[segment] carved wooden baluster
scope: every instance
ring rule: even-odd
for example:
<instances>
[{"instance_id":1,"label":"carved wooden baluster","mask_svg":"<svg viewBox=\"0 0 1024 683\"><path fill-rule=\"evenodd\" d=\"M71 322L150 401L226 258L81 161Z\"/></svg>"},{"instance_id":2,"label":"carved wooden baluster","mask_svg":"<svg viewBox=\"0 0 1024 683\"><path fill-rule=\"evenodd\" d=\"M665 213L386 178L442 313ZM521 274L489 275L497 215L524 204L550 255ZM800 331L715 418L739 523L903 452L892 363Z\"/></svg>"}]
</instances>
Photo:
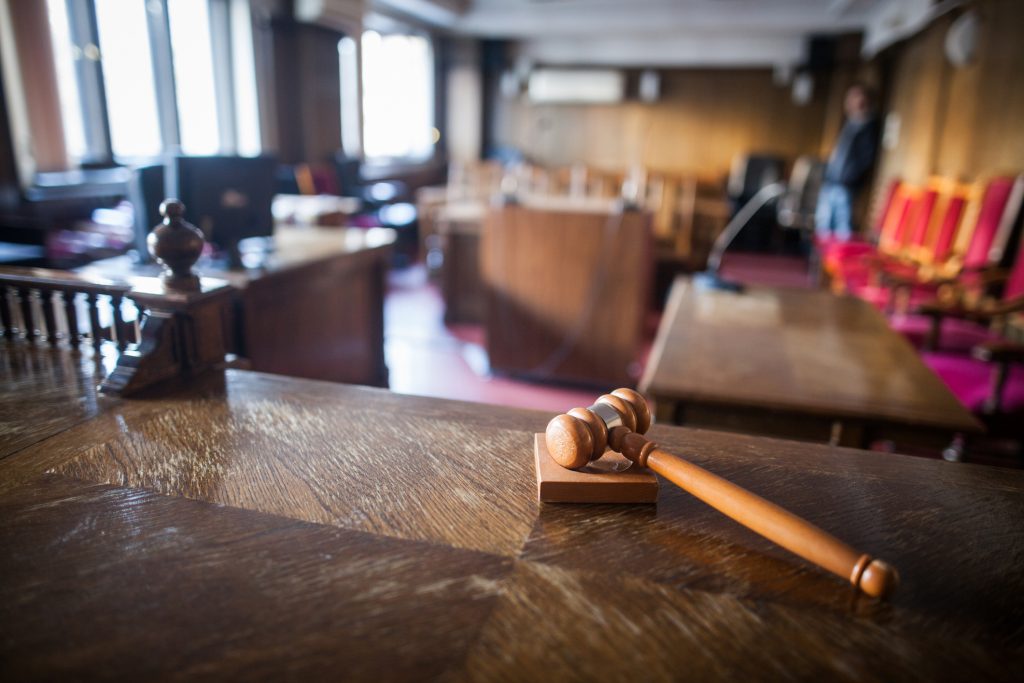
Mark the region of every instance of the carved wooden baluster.
<instances>
[{"instance_id":1,"label":"carved wooden baluster","mask_svg":"<svg viewBox=\"0 0 1024 683\"><path fill-rule=\"evenodd\" d=\"M3 336L8 339L13 338L15 333L14 329L12 312L10 306L9 295L10 291L7 286L0 286L0 321L3 327Z\"/></svg>"},{"instance_id":2,"label":"carved wooden baluster","mask_svg":"<svg viewBox=\"0 0 1024 683\"><path fill-rule=\"evenodd\" d=\"M17 292L19 297L23 324L23 331L26 339L32 340L38 335L35 326L34 312L32 305L32 291L27 288L18 288Z\"/></svg>"},{"instance_id":3,"label":"carved wooden baluster","mask_svg":"<svg viewBox=\"0 0 1024 683\"><path fill-rule=\"evenodd\" d=\"M111 303L113 311L113 319L112 330L115 336L118 349L122 351L126 348L128 342L127 337L126 324L124 320L121 308L123 301L123 297L119 294L111 294Z\"/></svg>"},{"instance_id":4,"label":"carved wooden baluster","mask_svg":"<svg viewBox=\"0 0 1024 683\"><path fill-rule=\"evenodd\" d=\"M134 326L134 337L133 342L137 344L140 342L142 337L141 332L141 328L145 318L145 308L136 301L132 301L136 311Z\"/></svg>"},{"instance_id":5,"label":"carved wooden baluster","mask_svg":"<svg viewBox=\"0 0 1024 683\"><path fill-rule=\"evenodd\" d=\"M46 339L51 346L56 346L58 342L58 336L57 319L55 309L54 294L54 290L39 290L39 296L44 320Z\"/></svg>"},{"instance_id":6,"label":"carved wooden baluster","mask_svg":"<svg viewBox=\"0 0 1024 683\"><path fill-rule=\"evenodd\" d=\"M77 313L76 302L77 293L72 291L65 291L62 295L65 317L68 329L68 341L72 348L78 348L80 344L81 336L79 328Z\"/></svg>"},{"instance_id":7,"label":"carved wooden baluster","mask_svg":"<svg viewBox=\"0 0 1024 683\"><path fill-rule=\"evenodd\" d=\"M102 342L102 330L99 318L98 305L98 298L96 294L91 292L87 294L87 302L89 315L92 344L95 349L99 349Z\"/></svg>"}]
</instances>

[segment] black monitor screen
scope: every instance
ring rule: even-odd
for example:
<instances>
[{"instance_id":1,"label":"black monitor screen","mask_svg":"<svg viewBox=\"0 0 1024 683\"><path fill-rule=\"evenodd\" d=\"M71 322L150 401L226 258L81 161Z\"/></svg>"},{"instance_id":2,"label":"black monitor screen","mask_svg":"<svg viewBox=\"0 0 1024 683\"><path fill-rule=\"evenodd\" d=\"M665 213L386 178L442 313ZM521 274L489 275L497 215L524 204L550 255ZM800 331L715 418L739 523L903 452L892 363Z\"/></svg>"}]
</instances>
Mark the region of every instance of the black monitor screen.
<instances>
[{"instance_id":1,"label":"black monitor screen","mask_svg":"<svg viewBox=\"0 0 1024 683\"><path fill-rule=\"evenodd\" d=\"M230 249L241 240L251 237L270 237L273 232L272 202L275 191L276 158L268 157L181 157L174 160L177 166L178 197L186 206L186 219L199 227L211 243L222 249Z\"/></svg>"}]
</instances>

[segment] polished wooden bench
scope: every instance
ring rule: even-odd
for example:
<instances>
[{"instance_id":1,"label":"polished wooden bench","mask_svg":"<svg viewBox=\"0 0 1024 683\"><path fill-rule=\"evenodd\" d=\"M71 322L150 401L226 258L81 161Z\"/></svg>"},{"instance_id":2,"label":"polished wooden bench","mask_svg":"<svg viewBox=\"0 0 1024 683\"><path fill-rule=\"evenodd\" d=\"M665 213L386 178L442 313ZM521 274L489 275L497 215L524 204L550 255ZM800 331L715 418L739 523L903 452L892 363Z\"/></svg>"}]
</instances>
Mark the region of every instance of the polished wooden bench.
<instances>
[{"instance_id":1,"label":"polished wooden bench","mask_svg":"<svg viewBox=\"0 0 1024 683\"><path fill-rule=\"evenodd\" d=\"M854 596L845 583L779 549L672 486L663 486L657 506L543 505L536 501L532 444L550 414L392 394L382 390L232 370L201 375L144 399L110 398L5 450L0 463L0 655L6 679L287 678L514 680L842 679L1017 680L1023 663L1024 576L1018 564L1024 549L1024 473L817 445L655 425L649 435L663 446L794 511L899 568L903 584L889 603ZM91 401L88 380L78 385L70 370L63 397L55 395L45 366L0 364L3 394L16 390L24 403ZM0 419L5 431L40 414L5 401Z\"/></svg>"}]
</instances>

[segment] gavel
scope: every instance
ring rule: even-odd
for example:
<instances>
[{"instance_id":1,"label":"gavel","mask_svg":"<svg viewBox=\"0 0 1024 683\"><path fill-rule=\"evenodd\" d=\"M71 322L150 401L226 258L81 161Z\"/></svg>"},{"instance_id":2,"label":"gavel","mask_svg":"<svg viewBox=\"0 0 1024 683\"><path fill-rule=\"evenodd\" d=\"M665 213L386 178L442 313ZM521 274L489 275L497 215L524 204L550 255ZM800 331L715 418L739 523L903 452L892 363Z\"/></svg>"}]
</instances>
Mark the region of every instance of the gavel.
<instances>
[{"instance_id":1,"label":"gavel","mask_svg":"<svg viewBox=\"0 0 1024 683\"><path fill-rule=\"evenodd\" d=\"M664 451L643 436L651 425L651 412L645 398L636 391L623 388L601 396L588 408L575 408L552 419L546 428L545 439L549 454L560 466L577 469L602 456L607 448L620 453L638 466L649 468L730 518L795 554L849 581L857 589L872 597L883 598L891 594L898 584L898 573L891 565L855 550L835 537L800 517L731 482L677 456Z\"/></svg>"}]
</instances>

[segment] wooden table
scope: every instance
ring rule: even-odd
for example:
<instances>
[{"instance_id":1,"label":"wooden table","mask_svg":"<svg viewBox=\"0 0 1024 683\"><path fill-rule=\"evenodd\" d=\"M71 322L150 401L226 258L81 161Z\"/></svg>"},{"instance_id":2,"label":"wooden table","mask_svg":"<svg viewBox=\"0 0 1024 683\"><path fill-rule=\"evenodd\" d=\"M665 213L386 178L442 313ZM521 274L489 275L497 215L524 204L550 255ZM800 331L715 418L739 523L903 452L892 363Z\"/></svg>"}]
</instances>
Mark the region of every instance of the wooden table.
<instances>
[{"instance_id":1,"label":"wooden table","mask_svg":"<svg viewBox=\"0 0 1024 683\"><path fill-rule=\"evenodd\" d=\"M656 401L659 420L708 427L864 447L878 439L937 448L947 446L956 433L980 433L982 426L923 363L906 339L890 329L879 311L859 299L813 290L750 288L744 294L699 289L683 276L675 281L648 364L638 388Z\"/></svg>"},{"instance_id":2,"label":"wooden table","mask_svg":"<svg viewBox=\"0 0 1024 683\"><path fill-rule=\"evenodd\" d=\"M485 325L491 366L497 372L533 379L565 381L611 389L618 385L632 384L638 376L645 315L648 308L652 274L651 217L648 212L619 210L613 201L571 200L534 196L517 205L492 208L486 216L481 246L481 264L487 296Z\"/></svg>"},{"instance_id":3,"label":"wooden table","mask_svg":"<svg viewBox=\"0 0 1024 683\"><path fill-rule=\"evenodd\" d=\"M251 268L232 271L202 258L195 269L199 274L226 280L238 288L236 338L233 350L246 358L255 370L301 377L387 387L387 371L383 348L383 306L391 248L396 236L392 229L331 228L280 225L275 228L273 250L258 259ZM154 275L161 270L156 264L134 266L126 256L94 263L80 270L84 274L122 278L138 275Z\"/></svg>"},{"instance_id":4,"label":"wooden table","mask_svg":"<svg viewBox=\"0 0 1024 683\"><path fill-rule=\"evenodd\" d=\"M5 680L103 679L598 680L1018 680L1024 664L1024 571L1024 472L664 426L650 432L660 444L777 502L898 567L903 583L890 604L855 598L841 581L791 556L673 487L663 486L658 506L540 505L536 501L531 442L550 414L397 395L385 391L231 370L143 400L109 400L89 414L36 434L0 459L0 657ZM42 375L38 384L0 364L0 387L18 386L27 407L53 389ZM0 425L33 420L32 413L5 403Z\"/></svg>"}]
</instances>

